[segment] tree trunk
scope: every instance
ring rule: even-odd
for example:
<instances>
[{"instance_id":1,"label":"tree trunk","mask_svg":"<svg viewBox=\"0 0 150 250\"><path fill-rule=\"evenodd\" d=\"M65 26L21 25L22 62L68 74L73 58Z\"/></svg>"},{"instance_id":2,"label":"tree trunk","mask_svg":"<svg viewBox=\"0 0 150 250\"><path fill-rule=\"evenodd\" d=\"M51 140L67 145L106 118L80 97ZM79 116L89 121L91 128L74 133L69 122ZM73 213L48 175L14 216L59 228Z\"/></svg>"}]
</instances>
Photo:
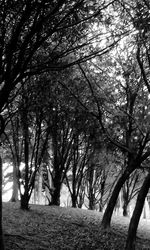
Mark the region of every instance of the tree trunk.
<instances>
[{"instance_id":1,"label":"tree trunk","mask_svg":"<svg viewBox=\"0 0 150 250\"><path fill-rule=\"evenodd\" d=\"M24 194L21 194L21 209L29 210L29 198L30 200L29 193L29 136L28 123L27 110L25 109L23 113L23 128L24 144L24 153L25 169L25 177L24 190ZM26 108L27 99L25 97L25 104L24 108Z\"/></svg>"},{"instance_id":2,"label":"tree trunk","mask_svg":"<svg viewBox=\"0 0 150 250\"><path fill-rule=\"evenodd\" d=\"M99 212L103 212L103 207L100 201L99 206Z\"/></svg>"},{"instance_id":3,"label":"tree trunk","mask_svg":"<svg viewBox=\"0 0 150 250\"><path fill-rule=\"evenodd\" d=\"M55 175L57 176L53 179L53 183L54 189L51 195L52 195L51 200L51 205L61 206L60 205L60 196L61 186L62 184L58 175Z\"/></svg>"},{"instance_id":4,"label":"tree trunk","mask_svg":"<svg viewBox=\"0 0 150 250\"><path fill-rule=\"evenodd\" d=\"M91 189L89 193L89 210L95 210L95 195L93 193L93 189Z\"/></svg>"},{"instance_id":5,"label":"tree trunk","mask_svg":"<svg viewBox=\"0 0 150 250\"><path fill-rule=\"evenodd\" d=\"M105 189L105 185L106 179L104 171L103 174L103 179L101 183L100 197L99 204L99 212L103 212L103 206L104 208L103 202L103 198Z\"/></svg>"},{"instance_id":6,"label":"tree trunk","mask_svg":"<svg viewBox=\"0 0 150 250\"><path fill-rule=\"evenodd\" d=\"M128 212L129 198L129 188L127 184L126 186L126 182L123 186L122 191L123 206L123 216L127 217L128 216Z\"/></svg>"},{"instance_id":7,"label":"tree trunk","mask_svg":"<svg viewBox=\"0 0 150 250\"><path fill-rule=\"evenodd\" d=\"M114 208L116 204L118 196L122 187L125 182L129 177L130 175L134 170L133 166L132 168L127 168L119 179L113 191L110 199L107 206L105 211L103 217L102 221L101 226L105 229L111 226L110 225L110 224Z\"/></svg>"},{"instance_id":8,"label":"tree trunk","mask_svg":"<svg viewBox=\"0 0 150 250\"><path fill-rule=\"evenodd\" d=\"M80 193L78 197L79 197L78 204L78 208L82 208L82 207L84 203L84 197L83 193Z\"/></svg>"},{"instance_id":9,"label":"tree trunk","mask_svg":"<svg viewBox=\"0 0 150 250\"><path fill-rule=\"evenodd\" d=\"M21 195L21 207L20 205L21 209L25 210L29 210L29 201L30 197L29 197L28 193L23 193L25 194Z\"/></svg>"},{"instance_id":10,"label":"tree trunk","mask_svg":"<svg viewBox=\"0 0 150 250\"><path fill-rule=\"evenodd\" d=\"M73 194L71 196L72 203L72 207L76 208L77 206L77 195Z\"/></svg>"},{"instance_id":11,"label":"tree trunk","mask_svg":"<svg viewBox=\"0 0 150 250\"><path fill-rule=\"evenodd\" d=\"M18 192L19 188L18 185L19 180L18 179L18 171L16 166L14 164L13 166L13 185L12 192L12 196L10 200L11 202L15 202L18 201Z\"/></svg>"},{"instance_id":12,"label":"tree trunk","mask_svg":"<svg viewBox=\"0 0 150 250\"><path fill-rule=\"evenodd\" d=\"M3 232L2 223L2 160L0 156L0 249L3 250L5 249L4 244Z\"/></svg>"},{"instance_id":13,"label":"tree trunk","mask_svg":"<svg viewBox=\"0 0 150 250\"><path fill-rule=\"evenodd\" d=\"M43 183L42 174L42 170L40 169L38 177L38 204L42 204L42 181Z\"/></svg>"},{"instance_id":14,"label":"tree trunk","mask_svg":"<svg viewBox=\"0 0 150 250\"><path fill-rule=\"evenodd\" d=\"M128 231L128 234L126 244L125 250L135 250L136 238L136 234L139 222L143 208L146 195L147 195L150 185L150 172L145 179L143 184L138 195L135 208L131 219Z\"/></svg>"},{"instance_id":15,"label":"tree trunk","mask_svg":"<svg viewBox=\"0 0 150 250\"><path fill-rule=\"evenodd\" d=\"M58 187L54 190L52 197L51 204L52 205L60 206L60 191Z\"/></svg>"},{"instance_id":16,"label":"tree trunk","mask_svg":"<svg viewBox=\"0 0 150 250\"><path fill-rule=\"evenodd\" d=\"M92 162L89 168L89 181L88 179L89 183L89 190L88 194L89 204L89 210L94 210L95 208L95 197L93 184L94 182L94 174L95 168L94 170L94 165Z\"/></svg>"},{"instance_id":17,"label":"tree trunk","mask_svg":"<svg viewBox=\"0 0 150 250\"><path fill-rule=\"evenodd\" d=\"M123 209L123 215L124 217L128 217L128 204L125 200L124 202Z\"/></svg>"}]
</instances>

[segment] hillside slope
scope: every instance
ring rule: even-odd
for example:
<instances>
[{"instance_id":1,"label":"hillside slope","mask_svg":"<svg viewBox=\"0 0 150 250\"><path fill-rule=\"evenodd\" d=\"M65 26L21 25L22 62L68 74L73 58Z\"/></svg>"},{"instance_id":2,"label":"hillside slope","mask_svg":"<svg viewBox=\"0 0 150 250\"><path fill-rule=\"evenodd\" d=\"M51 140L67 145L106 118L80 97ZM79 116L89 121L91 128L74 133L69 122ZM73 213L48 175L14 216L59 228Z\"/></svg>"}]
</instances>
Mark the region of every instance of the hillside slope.
<instances>
[{"instance_id":1,"label":"hillside slope","mask_svg":"<svg viewBox=\"0 0 150 250\"><path fill-rule=\"evenodd\" d=\"M100 227L100 222L102 217L101 213L79 209L55 207L56 206L47 206L31 205L30 211L23 211L19 209L19 204L11 203L3 203L3 224L6 246L6 250L63 250L101 250L119 250L124 248L127 230L128 219L120 217L113 217L112 229L108 231L102 231ZM140 226L137 249L150 249L150 239L146 239L149 232L148 231L146 236L147 227L144 227L145 223Z\"/></svg>"}]
</instances>

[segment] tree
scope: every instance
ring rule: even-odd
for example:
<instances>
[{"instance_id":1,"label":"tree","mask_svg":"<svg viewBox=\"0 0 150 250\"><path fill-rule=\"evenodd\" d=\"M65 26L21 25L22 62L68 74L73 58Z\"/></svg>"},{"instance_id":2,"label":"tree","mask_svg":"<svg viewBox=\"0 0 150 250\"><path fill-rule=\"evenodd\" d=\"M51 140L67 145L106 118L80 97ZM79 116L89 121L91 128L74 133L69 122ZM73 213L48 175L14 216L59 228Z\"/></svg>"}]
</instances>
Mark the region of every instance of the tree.
<instances>
[{"instance_id":1,"label":"tree","mask_svg":"<svg viewBox=\"0 0 150 250\"><path fill-rule=\"evenodd\" d=\"M116 177L113 172L113 171L116 173L114 169L115 162L114 159L113 152L111 152L111 149L107 148L107 147L111 146L105 142L105 145L102 138L100 139L98 148L95 149L91 158L91 160L87 170L86 183L88 197L89 203L89 209L93 210L98 208L100 212L103 212L103 209L107 202L109 196L111 192L111 190L113 183L116 178Z\"/></svg>"},{"instance_id":2,"label":"tree","mask_svg":"<svg viewBox=\"0 0 150 250\"><path fill-rule=\"evenodd\" d=\"M140 189L140 185L141 181L144 177L145 176L140 173L142 172L138 170L134 170L136 171L128 178L130 179L127 179L123 186L122 191L123 207L123 216L127 216L129 215L128 212L128 206L131 200L136 196Z\"/></svg>"},{"instance_id":3,"label":"tree","mask_svg":"<svg viewBox=\"0 0 150 250\"><path fill-rule=\"evenodd\" d=\"M110 224L111 217L120 191L124 183L135 170L143 165L144 167L144 161L150 156L149 145L149 128L147 124L149 117L147 106L146 104L148 100L148 91L144 88L140 71L139 70L136 59L136 52L132 45L134 42L129 40L130 52L125 46L123 50L124 56L126 50L126 57L124 57L119 47L119 58L111 63L111 59L107 57L106 61L109 65L109 69L102 71L103 67L104 61L95 66L95 71L100 68L100 73L96 74L100 77L95 78L95 85L92 74L88 73L90 68L86 67L86 75L85 72L85 68L79 66L86 80L94 100L96 107L91 113L95 118L96 116L108 140L121 151L124 156L127 157L126 168L124 168L122 173L115 186L103 217L102 223L103 227L108 227ZM114 82L113 78L115 75L111 75L110 70L113 72L112 65L118 71ZM82 106L87 110L87 104L82 102ZM99 86L99 79L104 79L101 86ZM111 54L118 53L115 49ZM106 72L103 76L101 72ZM103 85L105 81L107 85ZM106 97L102 97L102 93ZM145 123L141 123L144 119ZM103 92L100 92L102 88Z\"/></svg>"},{"instance_id":4,"label":"tree","mask_svg":"<svg viewBox=\"0 0 150 250\"><path fill-rule=\"evenodd\" d=\"M51 203L53 205L60 205L60 193L63 181L67 172L68 171L71 159L70 152L72 145L73 138L73 134L72 129L70 132L70 129L69 124L67 119L65 120L67 113L60 110L58 106L54 105L53 116L53 122L51 131L52 143L53 158L52 163L52 171L51 173L54 190L51 194L52 198Z\"/></svg>"},{"instance_id":5,"label":"tree","mask_svg":"<svg viewBox=\"0 0 150 250\"><path fill-rule=\"evenodd\" d=\"M148 96L148 92L144 88L142 84L142 79L139 70L137 66L136 57L136 52L132 52L134 56L129 57L129 52L127 52L128 63L124 63L123 57L121 57L121 69L120 73L123 77L119 79L119 72L117 72L117 81L113 85L110 78L110 83L116 90L109 94L109 99L106 99L107 103L103 105L104 109L109 110L108 114L107 111L102 113L102 108L98 99L96 92L97 91L93 92L93 96L97 104L97 108L99 113L98 120L100 117L100 124L102 127L104 132L111 143L118 147L121 151L127 158L127 162L126 169L124 167L124 172L118 181L105 211L102 222L103 226L105 227L109 226L110 220L118 195L123 184L128 179L130 175L136 168L140 168L142 163L149 155L148 140L149 142L149 129L147 125L147 120L149 116L146 106ZM118 92L117 90L117 85L119 82L121 88ZM140 123L143 118L145 119L145 125ZM110 131L114 133L114 137L110 136ZM115 68L120 60L118 59ZM130 67L130 71L128 68L129 63ZM121 95L121 91L125 92ZM124 53L125 53L125 48L123 49ZM90 89L92 86L90 82ZM96 90L92 88L91 91ZM110 69L111 65L109 61ZM113 101L115 105L113 107ZM118 110L120 112L117 114ZM132 76L135 74L135 77Z\"/></svg>"},{"instance_id":6,"label":"tree","mask_svg":"<svg viewBox=\"0 0 150 250\"><path fill-rule=\"evenodd\" d=\"M62 77L55 74L53 79L49 77L46 84L50 85L51 80L51 85L49 91L46 86L42 89L46 89L46 93L50 96L47 99L45 109L47 110L46 115L45 123L47 128L49 129L50 133L47 151L49 158L50 162L47 161L45 171L44 185L49 191L51 198L50 200L48 196L50 204L60 205L60 193L63 182L70 167L72 160L73 151L74 143L76 135L78 136L81 132L77 131L76 128L80 122L78 117L78 123L77 120L77 116L81 116L81 115L76 105L74 100L59 83L59 79L64 78L64 72ZM49 182L49 173L51 177L51 185ZM79 126L81 127L81 123Z\"/></svg>"},{"instance_id":7,"label":"tree","mask_svg":"<svg viewBox=\"0 0 150 250\"><path fill-rule=\"evenodd\" d=\"M78 61L84 61L97 55L105 53L115 44L114 41L107 47L103 47L98 51L91 50L89 54L85 52L90 50L84 50L84 57L80 52L77 57L74 57L76 51L81 52L81 49L91 44L95 38L88 37L88 24L98 19L100 12L102 11L115 1L111 1L107 3L92 5L92 14L87 2L82 0L76 2L63 0L53 1L2 1L0 3L0 20L1 24L0 33L0 102L0 112L8 102L8 98L11 92L19 83L23 84L25 79L32 75L38 74L45 71L63 68L74 64ZM73 55L74 60L64 65L62 58L69 55Z\"/></svg>"},{"instance_id":8,"label":"tree","mask_svg":"<svg viewBox=\"0 0 150 250\"><path fill-rule=\"evenodd\" d=\"M19 183L20 175L20 166L22 158L22 146L23 141L21 129L21 125L18 110L18 99L16 103L14 100L13 104L11 103L7 106L7 110L5 110L5 115L7 122L7 124L5 130L5 136L4 149L6 150L6 154L7 160L8 162L8 156L10 162L13 166L13 170L12 179L13 182L12 193L11 201L15 203L18 199L18 195L20 188L20 181Z\"/></svg>"},{"instance_id":9,"label":"tree","mask_svg":"<svg viewBox=\"0 0 150 250\"><path fill-rule=\"evenodd\" d=\"M117 115L119 119L121 118L123 123L122 122L122 126L118 120L116 124L119 124L119 137L123 139L123 143L117 145L118 141L116 144L122 151L127 158L127 164L123 174L118 181L115 187L109 202L106 209L103 217L102 224L105 227L109 226L112 213L117 198L119 193L122 186L129 177L136 169L141 167L141 165L149 155L148 140L149 142L149 129L145 126L141 127L141 118L147 114L148 118L148 113L145 114L145 101L141 100L141 96L143 92L143 88L142 86L140 93L138 88L142 85L139 82L139 87L135 85L135 90L133 90L133 83L131 88L129 84L130 82L128 76L130 75L125 75L126 82L127 86L123 87L126 91L126 98L127 96L125 108L121 107L121 112L123 111L126 117L122 117ZM140 100L140 104L136 110L136 103ZM147 94L143 96L147 99ZM144 134L147 129L146 136ZM139 117L137 116L139 111ZM124 145L126 147L123 149ZM145 150L147 148L147 153Z\"/></svg>"},{"instance_id":10,"label":"tree","mask_svg":"<svg viewBox=\"0 0 150 250\"><path fill-rule=\"evenodd\" d=\"M148 173L143 183L138 195L136 205L130 222L129 226L127 239L126 244L125 250L135 250L136 242L136 234L140 218L143 208L145 199L149 189L150 185L150 174Z\"/></svg>"},{"instance_id":11,"label":"tree","mask_svg":"<svg viewBox=\"0 0 150 250\"><path fill-rule=\"evenodd\" d=\"M71 162L70 167L65 179L71 196L72 206L72 207L76 207L81 205L81 202L77 200L79 200L79 194L81 194L81 192L83 184L83 180L86 170L90 155L89 150L90 152L90 145L88 135L86 134L85 127L83 131L82 131L80 126L82 126L87 118L86 116L86 119L83 113L79 115L78 113L78 117L75 117L73 145L71 151Z\"/></svg>"},{"instance_id":12,"label":"tree","mask_svg":"<svg viewBox=\"0 0 150 250\"><path fill-rule=\"evenodd\" d=\"M68 62L64 64L62 58L72 54L75 55L74 53L91 44L96 37L93 37L86 41L88 36L88 25L97 19L103 9L107 8L111 2L106 5L105 4L89 7L86 1L80 0L75 3L74 1L69 2L65 0L58 1L43 1L45 2L39 1L38 2L32 1L28 2L24 1L1 1L0 7L1 11L0 15L1 23L0 41L1 47L0 55L1 75L1 83L3 87L1 90L0 107L1 110L7 101L10 93L21 80L41 72L50 70L58 69L75 64L76 61L83 61L100 53L100 51L93 51L81 57L76 58L72 56L73 60L69 64ZM103 48L101 52L106 52L107 48ZM90 14L90 9L92 8L92 14Z\"/></svg>"},{"instance_id":13,"label":"tree","mask_svg":"<svg viewBox=\"0 0 150 250\"><path fill-rule=\"evenodd\" d=\"M2 250L5 249L4 244L3 236L2 223L2 185L0 187L0 242L1 244L0 245ZM1 156L0 159L0 184L2 184L2 161Z\"/></svg>"},{"instance_id":14,"label":"tree","mask_svg":"<svg viewBox=\"0 0 150 250\"><path fill-rule=\"evenodd\" d=\"M4 250L5 249L3 235L2 220L2 186L3 180L2 165L2 159L0 154L0 245L2 250ZM2 135L4 131L5 127L5 123L3 118L0 114L0 135Z\"/></svg>"}]
</instances>

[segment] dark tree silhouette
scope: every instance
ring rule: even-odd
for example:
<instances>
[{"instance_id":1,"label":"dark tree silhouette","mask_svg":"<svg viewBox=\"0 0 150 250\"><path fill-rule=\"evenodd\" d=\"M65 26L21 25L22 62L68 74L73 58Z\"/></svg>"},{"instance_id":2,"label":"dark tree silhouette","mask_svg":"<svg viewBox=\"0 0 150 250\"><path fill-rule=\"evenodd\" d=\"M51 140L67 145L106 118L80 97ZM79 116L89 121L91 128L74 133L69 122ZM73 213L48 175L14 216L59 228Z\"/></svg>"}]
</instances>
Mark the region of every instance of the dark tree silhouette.
<instances>
[{"instance_id":1,"label":"dark tree silhouette","mask_svg":"<svg viewBox=\"0 0 150 250\"><path fill-rule=\"evenodd\" d=\"M135 250L136 244L136 234L140 218L143 208L145 199L149 189L150 185L150 172L145 179L141 188L138 195L137 200L133 213L129 226L127 239L126 244L125 250Z\"/></svg>"},{"instance_id":2,"label":"dark tree silhouette","mask_svg":"<svg viewBox=\"0 0 150 250\"><path fill-rule=\"evenodd\" d=\"M69 54L81 51L82 48L92 43L94 38L90 38L90 40L85 42L84 38L88 36L85 30L88 30L88 24L100 17L101 10L107 8L113 1L107 4L103 3L96 7L96 9L90 14L87 1L82 0L74 1L61 0L55 1L33 1L35 0L27 1L11 1L13 0L8 1L2 0L0 3L0 24L1 22L0 31L0 111L1 113L8 101L11 91L15 88L17 84L24 83L26 78L32 75L51 70L58 70L73 65L78 61L84 61L97 55L105 53L112 45L108 48L103 48L99 51L91 51L83 56L79 56L73 59L73 61L69 62ZM63 57L68 57L68 64L63 63Z\"/></svg>"}]
</instances>

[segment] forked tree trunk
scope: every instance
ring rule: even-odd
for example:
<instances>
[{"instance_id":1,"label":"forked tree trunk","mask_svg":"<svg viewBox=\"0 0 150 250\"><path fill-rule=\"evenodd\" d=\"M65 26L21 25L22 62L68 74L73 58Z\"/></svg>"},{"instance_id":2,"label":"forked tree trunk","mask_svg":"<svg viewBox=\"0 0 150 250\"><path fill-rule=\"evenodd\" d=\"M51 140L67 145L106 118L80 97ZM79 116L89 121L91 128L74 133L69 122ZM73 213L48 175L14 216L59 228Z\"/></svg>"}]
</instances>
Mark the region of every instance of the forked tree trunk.
<instances>
[{"instance_id":1,"label":"forked tree trunk","mask_svg":"<svg viewBox=\"0 0 150 250\"><path fill-rule=\"evenodd\" d=\"M138 195L136 203L132 217L130 223L128 231L128 234L126 244L125 250L135 250L136 242L136 235L138 226L142 211L144 206L145 198L147 195L150 185L150 172L145 179Z\"/></svg>"},{"instance_id":2,"label":"forked tree trunk","mask_svg":"<svg viewBox=\"0 0 150 250\"><path fill-rule=\"evenodd\" d=\"M3 230L2 227L2 160L0 155L0 249L3 250L5 249L4 244Z\"/></svg>"},{"instance_id":3,"label":"forked tree trunk","mask_svg":"<svg viewBox=\"0 0 150 250\"><path fill-rule=\"evenodd\" d=\"M116 204L118 196L122 187L125 182L129 177L130 175L134 170L134 169L132 166L131 168L127 168L119 179L113 191L110 199L107 206L105 211L103 217L102 221L101 226L105 229L110 227L111 220L114 208Z\"/></svg>"}]
</instances>

